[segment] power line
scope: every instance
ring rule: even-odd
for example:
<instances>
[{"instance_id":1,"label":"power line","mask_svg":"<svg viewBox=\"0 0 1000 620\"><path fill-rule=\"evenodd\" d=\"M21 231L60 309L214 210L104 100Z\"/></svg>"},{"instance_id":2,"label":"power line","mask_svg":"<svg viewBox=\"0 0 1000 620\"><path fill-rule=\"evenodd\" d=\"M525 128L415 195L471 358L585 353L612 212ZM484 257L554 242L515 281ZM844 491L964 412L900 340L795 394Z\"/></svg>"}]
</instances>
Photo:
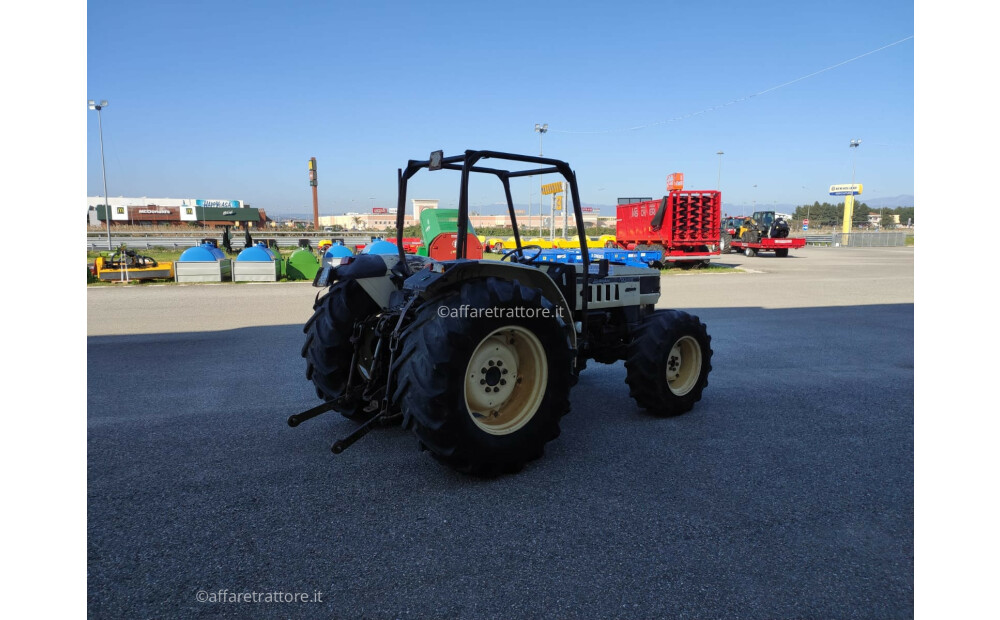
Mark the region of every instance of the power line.
<instances>
[{"instance_id":1,"label":"power line","mask_svg":"<svg viewBox=\"0 0 1000 620\"><path fill-rule=\"evenodd\" d=\"M913 39L913 34L905 38L811 73L761 91L732 100L728 102L698 111L675 117L666 120L625 128L591 131L573 131L554 129L548 129L554 133L573 134L603 134L639 130L674 122L697 116L738 103L747 101L754 97L760 96L791 85L858 60L865 57L907 41Z\"/></svg>"}]
</instances>

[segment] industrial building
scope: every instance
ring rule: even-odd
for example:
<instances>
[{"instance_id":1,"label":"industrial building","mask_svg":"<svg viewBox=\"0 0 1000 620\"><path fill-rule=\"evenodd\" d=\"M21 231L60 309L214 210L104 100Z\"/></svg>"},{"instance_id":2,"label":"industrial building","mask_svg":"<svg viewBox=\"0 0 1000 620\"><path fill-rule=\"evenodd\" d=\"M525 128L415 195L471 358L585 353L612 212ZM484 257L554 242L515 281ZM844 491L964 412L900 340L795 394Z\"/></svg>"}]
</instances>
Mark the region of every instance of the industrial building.
<instances>
[{"instance_id":1,"label":"industrial building","mask_svg":"<svg viewBox=\"0 0 1000 620\"><path fill-rule=\"evenodd\" d=\"M346 230L367 230L380 231L388 228L395 229L397 209L374 207L371 213L350 212L342 215L320 216L319 223L321 227L339 226ZM470 224L476 229L484 228L511 227L509 214L485 215L470 214L469 218ZM422 210L438 208L439 200L412 199L412 208L407 211L404 217L404 227L413 226L419 222L419 215ZM532 230L540 227L545 231L549 230L551 216L538 214L528 215L518 211L517 216L518 225L526 230ZM601 217L597 214L584 213L584 221L589 226L615 226L615 216ZM561 214L556 214L556 230L561 229L563 218ZM571 215L568 222L571 227L575 227L575 218Z\"/></svg>"},{"instance_id":2,"label":"industrial building","mask_svg":"<svg viewBox=\"0 0 1000 620\"><path fill-rule=\"evenodd\" d=\"M199 224L207 227L230 226L238 228L242 225L250 227L265 227L270 221L263 209L252 208L241 200L187 199L136 197L108 197L112 225L138 226ZM104 226L106 221L105 197L101 196L88 197L88 210L87 221L89 226Z\"/></svg>"},{"instance_id":3,"label":"industrial building","mask_svg":"<svg viewBox=\"0 0 1000 620\"><path fill-rule=\"evenodd\" d=\"M278 225L261 209L252 208L241 200L216 200L138 197L109 197L112 226L163 226L192 224L210 227L231 226L238 229L244 226L252 228L273 227ZM396 208L373 207L370 213L351 212L344 214L319 216L320 228L337 226L345 230L383 231L387 229L394 230L396 226ZM470 215L470 224L476 229L511 227L509 214ZM103 196L90 196L88 200L88 225L92 227L105 227L106 217ZM543 232L549 230L551 217L547 214L539 215L536 211L529 215L517 211L518 224L526 230L542 229ZM438 208L440 201L428 199L412 199L412 207L404 216L404 227L415 226L418 222L421 210ZM584 220L588 226L600 226L615 227L615 217L601 217L595 213L584 213ZM563 217L556 213L556 230L562 227ZM569 226L575 227L575 218L570 215ZM285 222L289 227L302 220ZM311 227L311 220L306 224Z\"/></svg>"}]
</instances>

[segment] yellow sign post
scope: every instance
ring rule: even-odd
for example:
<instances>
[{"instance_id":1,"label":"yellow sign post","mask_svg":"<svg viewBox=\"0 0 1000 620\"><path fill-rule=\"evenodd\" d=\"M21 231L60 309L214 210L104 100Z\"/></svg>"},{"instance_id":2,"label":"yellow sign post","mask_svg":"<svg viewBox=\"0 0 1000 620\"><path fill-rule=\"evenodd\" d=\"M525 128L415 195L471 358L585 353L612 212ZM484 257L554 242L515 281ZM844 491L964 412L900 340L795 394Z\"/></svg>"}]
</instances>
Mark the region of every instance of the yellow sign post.
<instances>
[{"instance_id":1,"label":"yellow sign post","mask_svg":"<svg viewBox=\"0 0 1000 620\"><path fill-rule=\"evenodd\" d=\"M541 186L541 191L543 195L555 194L559 193L563 191L563 182L556 182L554 183L546 184Z\"/></svg>"},{"instance_id":2,"label":"yellow sign post","mask_svg":"<svg viewBox=\"0 0 1000 620\"><path fill-rule=\"evenodd\" d=\"M831 185L829 191L830 195L835 196L845 196L844 209L844 214L842 226L843 237L842 244L847 245L849 242L849 235L851 231L854 203L854 196L862 194L863 188L863 184L843 184L839 185Z\"/></svg>"}]
</instances>

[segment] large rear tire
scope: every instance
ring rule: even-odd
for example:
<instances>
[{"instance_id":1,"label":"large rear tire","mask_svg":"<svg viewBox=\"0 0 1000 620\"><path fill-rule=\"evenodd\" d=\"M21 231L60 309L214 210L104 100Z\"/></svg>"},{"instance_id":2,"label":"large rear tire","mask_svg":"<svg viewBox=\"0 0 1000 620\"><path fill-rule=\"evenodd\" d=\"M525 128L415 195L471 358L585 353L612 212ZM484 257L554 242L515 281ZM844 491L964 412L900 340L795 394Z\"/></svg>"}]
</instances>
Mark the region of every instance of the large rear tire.
<instances>
[{"instance_id":1,"label":"large rear tire","mask_svg":"<svg viewBox=\"0 0 1000 620\"><path fill-rule=\"evenodd\" d=\"M695 316L677 310L659 310L646 317L638 329L629 347L625 364L630 394L639 406L658 416L665 417L680 415L690 410L701 399L703 390L708 384L712 356L711 339L704 324Z\"/></svg>"},{"instance_id":2,"label":"large rear tire","mask_svg":"<svg viewBox=\"0 0 1000 620\"><path fill-rule=\"evenodd\" d=\"M459 471L480 476L492 476L519 471L525 463L541 456L545 444L559 436L559 419L568 412L573 359L564 319L557 314L556 307L536 289L493 278L471 282L418 310L414 320L400 335L400 349L392 368L396 383L393 398L403 413L403 423L438 460ZM491 309L493 316L484 316L483 310Z\"/></svg>"},{"instance_id":3,"label":"large rear tire","mask_svg":"<svg viewBox=\"0 0 1000 620\"><path fill-rule=\"evenodd\" d=\"M376 313L380 308L355 280L336 282L327 294L314 303L314 313L303 329L307 336L300 354L307 360L306 377L313 382L318 396L325 401L334 400L344 395L354 351L354 347L350 341L355 322ZM360 401L346 404L336 409L344 416L351 419L363 419L365 415L363 408L366 403Z\"/></svg>"},{"instance_id":4,"label":"large rear tire","mask_svg":"<svg viewBox=\"0 0 1000 620\"><path fill-rule=\"evenodd\" d=\"M732 236L727 233L722 233L720 237L720 253L725 254L729 253L731 249Z\"/></svg>"}]
</instances>

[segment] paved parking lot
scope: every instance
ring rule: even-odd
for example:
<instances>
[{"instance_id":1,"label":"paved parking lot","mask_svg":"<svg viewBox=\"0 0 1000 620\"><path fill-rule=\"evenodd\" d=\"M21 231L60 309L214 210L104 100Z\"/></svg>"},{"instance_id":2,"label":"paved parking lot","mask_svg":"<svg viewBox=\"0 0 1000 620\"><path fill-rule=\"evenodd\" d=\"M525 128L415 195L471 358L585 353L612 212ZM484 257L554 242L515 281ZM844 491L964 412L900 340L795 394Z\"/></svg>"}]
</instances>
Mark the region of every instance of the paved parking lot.
<instances>
[{"instance_id":1,"label":"paved parking lot","mask_svg":"<svg viewBox=\"0 0 1000 620\"><path fill-rule=\"evenodd\" d=\"M284 424L288 415L318 404L298 353L315 289L302 283L89 288L88 293L88 365L127 368L129 373L88 372L88 586L90 615L97 617L358 617L899 618L913 615L913 249L904 248L806 248L784 259L730 255L720 261L750 270L738 273L684 272L663 276L663 306L690 310L707 322L715 353L709 387L695 411L675 419L654 419L639 411L628 396L623 365L591 365L572 392L572 410L545 456L517 475L482 481L455 474L416 449L415 438L397 428L372 433L342 455L332 456L328 446L355 426L333 412L292 429ZM212 603L197 600L217 592L321 592L322 603Z\"/></svg>"}]
</instances>

